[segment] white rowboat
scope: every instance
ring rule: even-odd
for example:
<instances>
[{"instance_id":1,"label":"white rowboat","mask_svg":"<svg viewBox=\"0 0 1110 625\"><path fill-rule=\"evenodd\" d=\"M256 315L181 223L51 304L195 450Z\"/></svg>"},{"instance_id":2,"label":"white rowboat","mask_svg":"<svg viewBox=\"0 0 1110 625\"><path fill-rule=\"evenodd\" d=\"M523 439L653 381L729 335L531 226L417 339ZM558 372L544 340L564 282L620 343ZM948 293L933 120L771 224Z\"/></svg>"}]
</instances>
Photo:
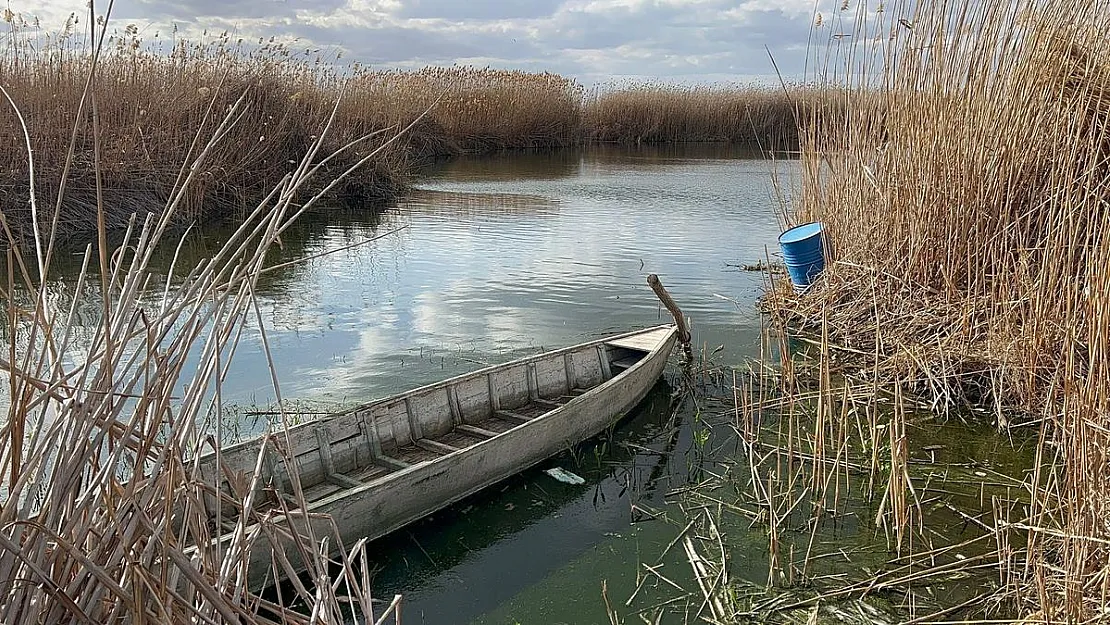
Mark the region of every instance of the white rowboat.
<instances>
[{"instance_id":1,"label":"white rowboat","mask_svg":"<svg viewBox=\"0 0 1110 625\"><path fill-rule=\"evenodd\" d=\"M224 535L209 547L227 549L233 542L233 531L248 494L241 492L246 483L256 485L247 519L284 512L307 536L308 522L317 540L328 535L334 548L339 539L348 547L360 539L378 538L530 467L604 430L638 404L660 377L679 334L674 326L667 325L596 340L482 369L289 428L288 432L246 441L220 451L199 458L201 478L226 494L217 505L214 495L206 500L212 526ZM253 544L246 577L249 586L260 587L304 568L293 537L270 532L259 535ZM292 477L299 481L303 499L292 497ZM283 557L274 559L274 549L282 550ZM261 467L260 479L251 480Z\"/></svg>"}]
</instances>

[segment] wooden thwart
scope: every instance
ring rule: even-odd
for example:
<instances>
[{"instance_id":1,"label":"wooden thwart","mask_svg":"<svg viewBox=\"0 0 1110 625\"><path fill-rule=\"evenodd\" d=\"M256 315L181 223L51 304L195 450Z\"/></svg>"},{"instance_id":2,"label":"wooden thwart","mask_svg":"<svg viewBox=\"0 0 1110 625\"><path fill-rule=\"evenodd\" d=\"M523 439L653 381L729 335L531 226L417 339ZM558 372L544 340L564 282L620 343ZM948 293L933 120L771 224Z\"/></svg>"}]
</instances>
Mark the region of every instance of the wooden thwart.
<instances>
[{"instance_id":1,"label":"wooden thwart","mask_svg":"<svg viewBox=\"0 0 1110 625\"><path fill-rule=\"evenodd\" d=\"M497 410L494 414L498 417L508 420L515 421L521 423L528 423L532 419L528 417L511 411L503 410Z\"/></svg>"},{"instance_id":2,"label":"wooden thwart","mask_svg":"<svg viewBox=\"0 0 1110 625\"><path fill-rule=\"evenodd\" d=\"M492 438L498 435L497 433L483 428L466 424L463 424L456 427L456 429L462 432L484 438Z\"/></svg>"},{"instance_id":3,"label":"wooden thwart","mask_svg":"<svg viewBox=\"0 0 1110 625\"><path fill-rule=\"evenodd\" d=\"M461 450L459 448L446 444L440 442L433 439L420 439L415 442L416 445L421 448L434 453L443 454L449 454Z\"/></svg>"}]
</instances>

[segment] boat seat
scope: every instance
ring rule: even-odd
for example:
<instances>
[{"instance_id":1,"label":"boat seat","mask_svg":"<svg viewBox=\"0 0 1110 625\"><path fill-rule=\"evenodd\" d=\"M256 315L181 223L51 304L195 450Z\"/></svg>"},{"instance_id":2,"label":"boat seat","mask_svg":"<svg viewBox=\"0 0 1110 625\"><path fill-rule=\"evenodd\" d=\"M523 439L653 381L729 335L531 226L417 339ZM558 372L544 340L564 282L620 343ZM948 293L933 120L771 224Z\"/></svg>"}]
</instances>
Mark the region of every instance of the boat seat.
<instances>
[{"instance_id":1,"label":"boat seat","mask_svg":"<svg viewBox=\"0 0 1110 625\"><path fill-rule=\"evenodd\" d=\"M610 366L611 368L624 370L630 368L634 365L642 360L642 357L636 356L628 356L618 360L611 361Z\"/></svg>"},{"instance_id":2,"label":"boat seat","mask_svg":"<svg viewBox=\"0 0 1110 625\"><path fill-rule=\"evenodd\" d=\"M457 448L432 439L420 439L414 442L419 447L428 451L439 454L449 454L460 450Z\"/></svg>"},{"instance_id":3,"label":"boat seat","mask_svg":"<svg viewBox=\"0 0 1110 625\"><path fill-rule=\"evenodd\" d=\"M340 473L326 474L326 480L340 487L351 488L362 486L362 482L347 475Z\"/></svg>"},{"instance_id":4,"label":"boat seat","mask_svg":"<svg viewBox=\"0 0 1110 625\"><path fill-rule=\"evenodd\" d=\"M400 470L412 466L412 464L385 454L373 456L373 463L389 470Z\"/></svg>"},{"instance_id":5,"label":"boat seat","mask_svg":"<svg viewBox=\"0 0 1110 625\"><path fill-rule=\"evenodd\" d=\"M531 418L508 410L497 410L494 414L496 416L504 419L521 423L526 423L531 421Z\"/></svg>"},{"instance_id":6,"label":"boat seat","mask_svg":"<svg viewBox=\"0 0 1110 625\"><path fill-rule=\"evenodd\" d=\"M483 428L467 424L461 424L455 427L458 430L465 433L484 438L492 438L498 435L497 433Z\"/></svg>"},{"instance_id":7,"label":"boat seat","mask_svg":"<svg viewBox=\"0 0 1110 625\"><path fill-rule=\"evenodd\" d=\"M656 348L663 339L671 332L671 328L663 327L650 332L635 335L606 342L605 344L612 347L630 349L643 352L650 352Z\"/></svg>"}]
</instances>

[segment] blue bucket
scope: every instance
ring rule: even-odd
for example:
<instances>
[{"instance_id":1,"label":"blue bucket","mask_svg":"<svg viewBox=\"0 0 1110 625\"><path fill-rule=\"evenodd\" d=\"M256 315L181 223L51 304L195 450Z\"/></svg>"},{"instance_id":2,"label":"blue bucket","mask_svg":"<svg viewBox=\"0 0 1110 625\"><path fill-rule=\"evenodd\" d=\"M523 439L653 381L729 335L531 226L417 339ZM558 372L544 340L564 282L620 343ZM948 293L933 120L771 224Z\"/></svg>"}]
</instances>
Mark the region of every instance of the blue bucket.
<instances>
[{"instance_id":1,"label":"blue bucket","mask_svg":"<svg viewBox=\"0 0 1110 625\"><path fill-rule=\"evenodd\" d=\"M780 235L779 242L785 264L793 284L796 290L802 290L808 287L824 269L825 261L822 237L822 223L815 222L797 226L789 229Z\"/></svg>"}]
</instances>

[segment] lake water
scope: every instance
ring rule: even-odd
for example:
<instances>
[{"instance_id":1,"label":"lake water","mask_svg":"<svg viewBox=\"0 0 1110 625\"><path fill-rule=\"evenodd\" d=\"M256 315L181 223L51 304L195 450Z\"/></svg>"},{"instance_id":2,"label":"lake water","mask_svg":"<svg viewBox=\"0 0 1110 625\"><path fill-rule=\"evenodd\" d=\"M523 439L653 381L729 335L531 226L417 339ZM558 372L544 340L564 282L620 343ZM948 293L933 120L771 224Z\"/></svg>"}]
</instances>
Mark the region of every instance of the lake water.
<instances>
[{"instance_id":1,"label":"lake water","mask_svg":"<svg viewBox=\"0 0 1110 625\"><path fill-rule=\"evenodd\" d=\"M733 265L760 260L779 232L771 184L772 172L791 173L794 163L742 158L743 153L716 148L695 152L593 150L454 161L424 172L411 195L378 218L348 213L310 216L284 241L287 257L309 256L402 228L378 241L308 262L269 281L263 303L270 343L285 396L317 401L358 402L538 349L563 346L615 331L659 323L669 318L645 283L647 275L656 272L690 318L698 343L724 344L730 354L748 353L760 324L752 304L764 284L761 274L744 272ZM260 348L247 346L238 353L232 400L265 403L273 396Z\"/></svg>"},{"instance_id":2,"label":"lake water","mask_svg":"<svg viewBox=\"0 0 1110 625\"><path fill-rule=\"evenodd\" d=\"M608 149L456 160L423 172L412 194L377 219L348 214L312 218L284 243L289 256L308 256L403 227L380 241L306 263L269 290L264 305L269 341L285 395L314 405L363 401L536 350L564 346L609 333L670 320L645 282L650 272L658 275L691 320L695 343L719 350L715 359L734 362L757 353L761 322L754 303L764 288L763 274L743 271L737 265L763 260L780 232L773 176L789 182L796 163L753 158L743 151L714 147L676 151ZM682 527L663 520L634 523L633 503L649 510L663 509L665 492L686 483L691 470L684 461L637 451L627 445L684 451L691 447L691 427L671 419L671 387L660 385L641 411L607 441L551 463L575 471L589 480L586 486L568 486L537 470L371 546L381 569L376 586L380 596L404 593L406 623L600 622L606 619L600 584L605 580L613 601L624 601L635 588L639 556L661 551ZM240 347L232 391L244 405L264 404L273 396L260 350Z\"/></svg>"}]
</instances>

